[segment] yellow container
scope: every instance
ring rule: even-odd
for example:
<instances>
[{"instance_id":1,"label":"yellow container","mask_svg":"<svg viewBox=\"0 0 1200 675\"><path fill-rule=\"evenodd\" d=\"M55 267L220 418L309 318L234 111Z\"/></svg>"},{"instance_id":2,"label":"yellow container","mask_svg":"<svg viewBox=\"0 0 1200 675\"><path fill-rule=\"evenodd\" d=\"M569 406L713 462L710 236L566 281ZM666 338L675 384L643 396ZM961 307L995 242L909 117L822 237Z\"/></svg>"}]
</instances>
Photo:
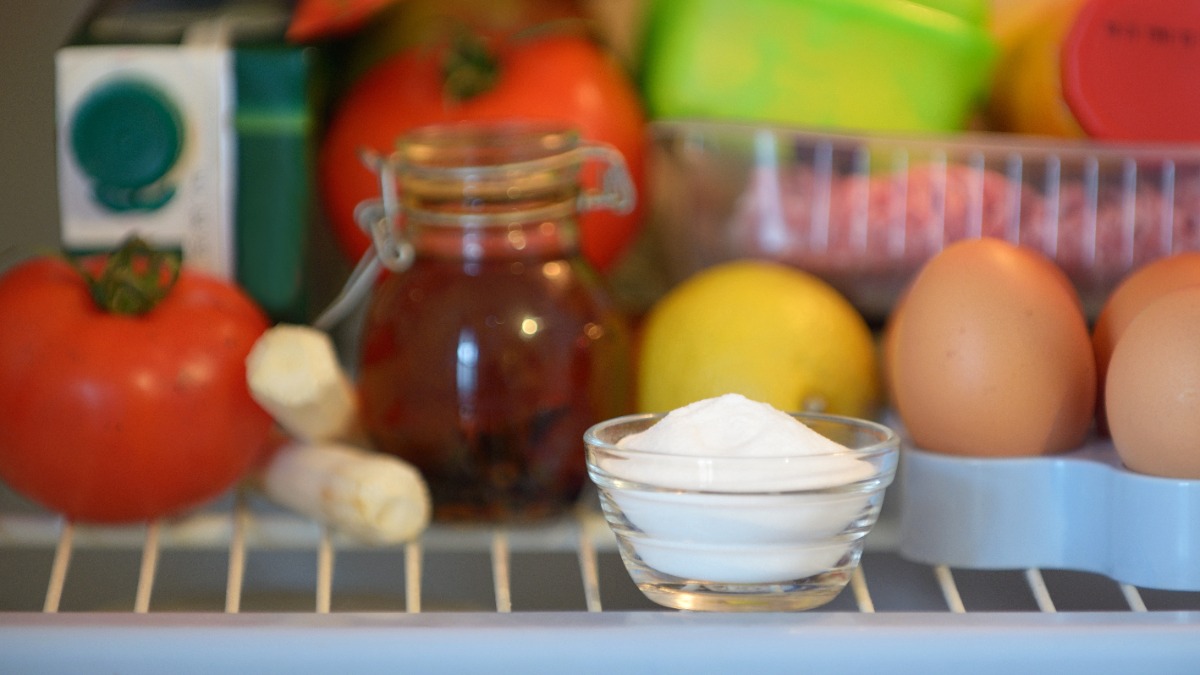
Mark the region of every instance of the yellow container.
<instances>
[{"instance_id":1,"label":"yellow container","mask_svg":"<svg viewBox=\"0 0 1200 675\"><path fill-rule=\"evenodd\" d=\"M923 3L900 0L750 0L734 3L723 0L658 0L650 6L642 55L642 83L651 114L658 118L698 118L766 122L830 128L897 131L954 131L965 127L985 95L997 49L985 24L986 6L977 0L929 0Z\"/></svg>"},{"instance_id":2,"label":"yellow container","mask_svg":"<svg viewBox=\"0 0 1200 675\"><path fill-rule=\"evenodd\" d=\"M1047 0L1039 5L1026 25L1014 31L998 60L988 114L990 122L997 130L1025 134L1078 138L1086 136L1063 96L1060 66L1062 41L1068 31L1083 0Z\"/></svg>"}]
</instances>

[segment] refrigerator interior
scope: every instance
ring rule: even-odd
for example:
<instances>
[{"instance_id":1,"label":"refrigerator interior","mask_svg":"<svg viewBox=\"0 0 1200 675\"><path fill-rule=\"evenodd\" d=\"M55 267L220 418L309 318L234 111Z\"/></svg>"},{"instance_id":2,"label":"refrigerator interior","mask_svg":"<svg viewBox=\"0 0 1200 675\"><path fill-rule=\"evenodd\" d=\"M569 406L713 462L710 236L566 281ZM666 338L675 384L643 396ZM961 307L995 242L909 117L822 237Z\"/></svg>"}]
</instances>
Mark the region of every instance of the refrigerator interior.
<instances>
[{"instance_id":1,"label":"refrigerator interior","mask_svg":"<svg viewBox=\"0 0 1200 675\"><path fill-rule=\"evenodd\" d=\"M860 571L833 603L814 611L790 614L712 614L666 611L643 598L624 570L608 528L589 500L571 517L536 527L433 527L418 542L388 547L365 547L268 503L253 492L235 493L185 518L136 527L102 528L67 523L0 488L0 673L323 672L660 672L854 672L921 673L968 666L974 674L1056 671L1060 673L1195 672L1200 659L1200 592L1135 587L1091 572L1041 568L971 569L914 563L899 554L898 496L889 490L883 519L869 536ZM23 95L0 97L6 122L0 198L11 211L0 253L0 270L26 254L57 242L53 142L52 54L87 1L40 3L23 0L0 6L0 85Z\"/></svg>"}]
</instances>

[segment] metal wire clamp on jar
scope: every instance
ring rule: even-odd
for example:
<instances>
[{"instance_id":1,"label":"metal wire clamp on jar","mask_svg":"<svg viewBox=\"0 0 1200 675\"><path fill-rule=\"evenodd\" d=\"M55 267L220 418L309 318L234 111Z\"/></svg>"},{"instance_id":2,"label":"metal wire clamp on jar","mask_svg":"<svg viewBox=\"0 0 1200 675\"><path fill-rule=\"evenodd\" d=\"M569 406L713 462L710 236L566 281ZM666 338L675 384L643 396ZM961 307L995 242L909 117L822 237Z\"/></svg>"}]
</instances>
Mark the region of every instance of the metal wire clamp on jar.
<instances>
[{"instance_id":1,"label":"metal wire clamp on jar","mask_svg":"<svg viewBox=\"0 0 1200 675\"><path fill-rule=\"evenodd\" d=\"M590 425L629 407L628 335L622 318L605 294L600 279L578 253L577 214L601 208L628 213L636 196L622 156L610 146L582 141L575 131L554 125L509 122L426 127L402 137L394 154L369 162L380 177L381 198L361 204L356 217L372 232L377 257L392 271L374 288L364 322L357 377L364 425L377 449L399 456L418 466L429 483L438 520L526 520L558 514L575 503L586 478L580 438ZM594 168L600 171L599 187L585 190L583 175Z\"/></svg>"}]
</instances>

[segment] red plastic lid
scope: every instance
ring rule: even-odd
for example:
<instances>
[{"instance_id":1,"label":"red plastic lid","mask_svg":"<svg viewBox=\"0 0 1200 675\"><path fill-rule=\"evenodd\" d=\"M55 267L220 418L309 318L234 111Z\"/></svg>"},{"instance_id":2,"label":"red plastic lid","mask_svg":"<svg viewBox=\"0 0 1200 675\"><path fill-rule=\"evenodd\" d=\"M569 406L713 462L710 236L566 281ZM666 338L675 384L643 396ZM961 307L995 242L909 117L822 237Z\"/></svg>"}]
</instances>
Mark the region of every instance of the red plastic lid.
<instances>
[{"instance_id":1,"label":"red plastic lid","mask_svg":"<svg viewBox=\"0 0 1200 675\"><path fill-rule=\"evenodd\" d=\"M1061 58L1063 96L1085 132L1096 138L1112 140L1163 141L1200 141L1200 3L1196 0L1089 0L1083 4L1063 43Z\"/></svg>"}]
</instances>

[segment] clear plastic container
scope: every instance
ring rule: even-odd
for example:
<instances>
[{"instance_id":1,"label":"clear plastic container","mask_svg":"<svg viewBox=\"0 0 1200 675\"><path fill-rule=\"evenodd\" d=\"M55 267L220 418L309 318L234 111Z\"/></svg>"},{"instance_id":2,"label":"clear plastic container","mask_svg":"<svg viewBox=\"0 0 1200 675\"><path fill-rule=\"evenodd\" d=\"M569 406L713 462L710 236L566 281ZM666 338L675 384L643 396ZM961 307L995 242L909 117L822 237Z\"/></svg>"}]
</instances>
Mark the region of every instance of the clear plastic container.
<instances>
[{"instance_id":1,"label":"clear plastic container","mask_svg":"<svg viewBox=\"0 0 1200 675\"><path fill-rule=\"evenodd\" d=\"M995 236L1034 248L1058 263L1075 283L1088 314L1094 316L1117 283L1139 265L1175 252L1200 249L1200 147L1060 141L1031 137L984 134L943 136L839 135L789 128L665 119L652 124L652 226L664 252L668 273L673 281L726 259L754 257L783 261L818 274L838 288L870 318L884 318L907 283L929 258L950 242L968 237Z\"/></svg>"}]
</instances>

